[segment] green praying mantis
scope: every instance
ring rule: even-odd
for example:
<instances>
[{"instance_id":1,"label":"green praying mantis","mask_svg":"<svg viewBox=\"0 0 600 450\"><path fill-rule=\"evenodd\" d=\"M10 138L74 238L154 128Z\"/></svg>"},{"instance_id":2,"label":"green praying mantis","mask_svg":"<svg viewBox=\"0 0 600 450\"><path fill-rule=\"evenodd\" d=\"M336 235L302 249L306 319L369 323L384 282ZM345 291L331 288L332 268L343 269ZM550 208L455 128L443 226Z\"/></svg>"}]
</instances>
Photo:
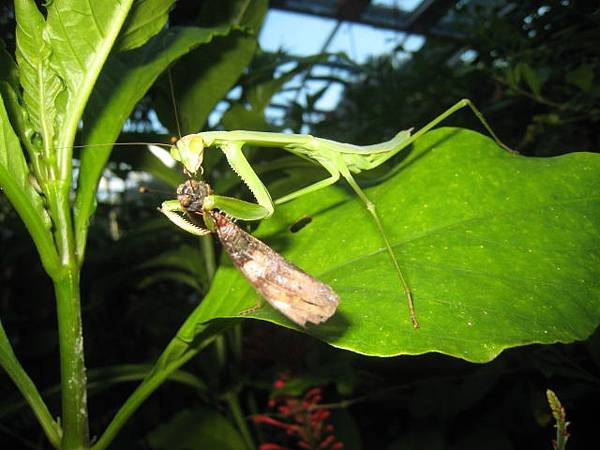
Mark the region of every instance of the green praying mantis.
<instances>
[{"instance_id":1,"label":"green praying mantis","mask_svg":"<svg viewBox=\"0 0 600 450\"><path fill-rule=\"evenodd\" d=\"M182 164L186 172L193 176L201 173L204 151L213 146L223 152L230 166L250 189L257 203L251 203L239 199L211 194L204 201L204 210L218 209L235 219L246 220L258 220L270 217L274 213L275 205L281 204L336 183L342 176L364 205L375 223L395 270L407 301L411 321L415 329L419 327L416 315L412 292L391 245L381 221L376 206L367 196L352 175L376 168L410 145L421 136L458 110L469 107L498 144L509 152L514 152L500 141L482 114L469 99L462 99L416 132L412 134L412 129L401 131L390 140L379 144L361 146L333 141L308 135L247 131L211 131L183 136L171 149L171 156ZM300 157L310 160L320 165L329 173L328 177L273 201L270 194L244 155L242 148L247 145L280 148ZM178 200L169 200L162 203L160 210L171 221L184 230L200 236L211 232L200 228L185 218L185 210Z\"/></svg>"}]
</instances>

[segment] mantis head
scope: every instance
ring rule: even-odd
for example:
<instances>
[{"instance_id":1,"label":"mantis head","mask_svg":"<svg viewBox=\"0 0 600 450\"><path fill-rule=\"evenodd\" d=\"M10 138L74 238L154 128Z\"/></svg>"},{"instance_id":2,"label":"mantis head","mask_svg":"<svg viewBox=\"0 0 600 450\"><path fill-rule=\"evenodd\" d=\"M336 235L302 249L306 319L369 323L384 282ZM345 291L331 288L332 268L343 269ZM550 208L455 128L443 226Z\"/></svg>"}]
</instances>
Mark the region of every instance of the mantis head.
<instances>
[{"instance_id":1,"label":"mantis head","mask_svg":"<svg viewBox=\"0 0 600 450\"><path fill-rule=\"evenodd\" d=\"M194 175L199 171L202 172L202 166L205 144L200 134L190 134L179 139L174 146L171 147L170 153L173 158L182 164L187 172Z\"/></svg>"}]
</instances>

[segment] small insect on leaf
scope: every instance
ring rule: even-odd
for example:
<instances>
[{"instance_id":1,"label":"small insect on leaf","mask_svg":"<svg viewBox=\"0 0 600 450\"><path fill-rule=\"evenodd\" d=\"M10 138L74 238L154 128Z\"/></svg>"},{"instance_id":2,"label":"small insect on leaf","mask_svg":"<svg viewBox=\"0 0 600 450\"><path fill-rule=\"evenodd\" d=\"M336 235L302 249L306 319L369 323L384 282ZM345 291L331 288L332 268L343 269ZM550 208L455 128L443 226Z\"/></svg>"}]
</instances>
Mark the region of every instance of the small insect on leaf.
<instances>
[{"instance_id":1,"label":"small insect on leaf","mask_svg":"<svg viewBox=\"0 0 600 450\"><path fill-rule=\"evenodd\" d=\"M301 230L305 227L312 222L312 218L307 216L305 216L300 219L294 223L289 227L290 232L295 233L299 232Z\"/></svg>"},{"instance_id":2,"label":"small insect on leaf","mask_svg":"<svg viewBox=\"0 0 600 450\"><path fill-rule=\"evenodd\" d=\"M340 301L339 297L330 286L316 279L285 259L265 244L241 229L225 215L215 210L210 210L210 216L215 226L217 234L224 248L234 263L252 285L271 305L297 324L305 326L307 322L318 324L324 322L334 314Z\"/></svg>"}]
</instances>

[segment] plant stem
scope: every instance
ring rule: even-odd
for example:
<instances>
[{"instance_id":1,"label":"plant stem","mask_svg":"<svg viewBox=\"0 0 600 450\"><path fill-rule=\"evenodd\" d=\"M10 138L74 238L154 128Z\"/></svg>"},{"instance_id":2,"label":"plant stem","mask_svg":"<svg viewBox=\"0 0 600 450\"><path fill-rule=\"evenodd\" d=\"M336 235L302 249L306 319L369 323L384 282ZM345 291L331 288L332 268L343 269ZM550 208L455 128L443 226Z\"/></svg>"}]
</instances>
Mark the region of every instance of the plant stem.
<instances>
[{"instance_id":1,"label":"plant stem","mask_svg":"<svg viewBox=\"0 0 600 450\"><path fill-rule=\"evenodd\" d=\"M213 341L213 338L208 338L194 348L176 337L170 343L154 366L152 370L135 390L121 407L104 432L92 448L94 450L102 450L108 447L120 430L131 416L148 397L167 379L178 369L184 364L199 353L205 347Z\"/></svg>"},{"instance_id":2,"label":"plant stem","mask_svg":"<svg viewBox=\"0 0 600 450\"><path fill-rule=\"evenodd\" d=\"M0 321L0 364L11 378L31 408L42 427L49 441L55 448L59 448L62 432L59 425L53 418L35 385L18 361L2 325Z\"/></svg>"},{"instance_id":3,"label":"plant stem","mask_svg":"<svg viewBox=\"0 0 600 450\"><path fill-rule=\"evenodd\" d=\"M226 393L225 397L234 420L245 442L247 450L255 450L256 448L249 429L247 422L243 413L240 406L237 392L232 390Z\"/></svg>"},{"instance_id":4,"label":"plant stem","mask_svg":"<svg viewBox=\"0 0 600 450\"><path fill-rule=\"evenodd\" d=\"M214 245L212 236L204 236L200 238L201 247L204 257L206 269L207 279L209 284L211 283L215 273L216 269L216 265Z\"/></svg>"},{"instance_id":5,"label":"plant stem","mask_svg":"<svg viewBox=\"0 0 600 450\"><path fill-rule=\"evenodd\" d=\"M61 380L62 396L62 412L63 434L61 446L61 450L79 449L88 448L89 441L86 387L86 375L85 370L79 284L79 270L74 261L62 278L54 281L57 304L58 327L60 347Z\"/></svg>"}]
</instances>

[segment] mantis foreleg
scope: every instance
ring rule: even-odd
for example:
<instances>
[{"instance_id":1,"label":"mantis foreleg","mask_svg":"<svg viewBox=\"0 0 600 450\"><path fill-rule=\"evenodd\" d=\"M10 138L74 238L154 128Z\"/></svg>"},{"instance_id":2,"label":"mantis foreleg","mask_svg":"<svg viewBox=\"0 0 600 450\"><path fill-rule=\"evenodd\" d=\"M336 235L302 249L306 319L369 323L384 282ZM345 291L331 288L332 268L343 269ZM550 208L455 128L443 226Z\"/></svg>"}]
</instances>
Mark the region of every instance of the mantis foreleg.
<instances>
[{"instance_id":1,"label":"mantis foreleg","mask_svg":"<svg viewBox=\"0 0 600 450\"><path fill-rule=\"evenodd\" d=\"M185 213L184 208L180 204L178 200L169 200L162 203L158 209L172 222L179 227L188 232L197 236L204 236L211 233L209 230L193 224L178 213Z\"/></svg>"},{"instance_id":2,"label":"mantis foreleg","mask_svg":"<svg viewBox=\"0 0 600 450\"><path fill-rule=\"evenodd\" d=\"M220 147L227 159L230 166L242 179L251 191L260 206L265 209L266 215L259 218L270 217L274 211L274 206L270 194L258 176L254 171L242 152L242 143L234 142L220 145Z\"/></svg>"}]
</instances>

